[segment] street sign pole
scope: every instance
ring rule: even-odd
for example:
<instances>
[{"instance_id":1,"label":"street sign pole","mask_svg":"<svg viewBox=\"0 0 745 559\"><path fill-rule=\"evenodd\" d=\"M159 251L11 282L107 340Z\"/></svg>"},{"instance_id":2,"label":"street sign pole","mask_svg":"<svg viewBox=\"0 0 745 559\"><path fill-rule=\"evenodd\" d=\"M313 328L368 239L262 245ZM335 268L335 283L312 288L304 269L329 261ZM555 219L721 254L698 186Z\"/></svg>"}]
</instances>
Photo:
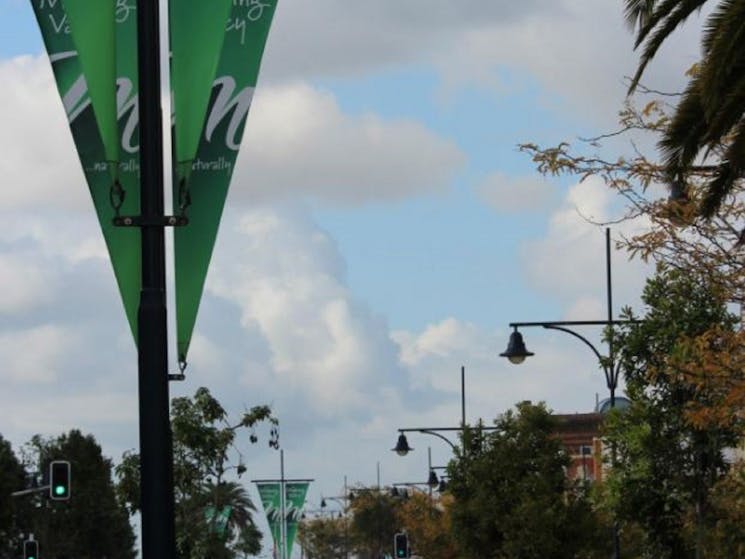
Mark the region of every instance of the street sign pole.
<instances>
[{"instance_id":1,"label":"street sign pole","mask_svg":"<svg viewBox=\"0 0 745 559\"><path fill-rule=\"evenodd\" d=\"M163 153L160 88L159 0L137 0L139 100L139 131L141 196L142 278L138 320L138 383L140 424L141 524L142 559L175 559L174 501L173 482L172 443L169 415L167 332L166 320L163 167Z\"/></svg>"}]
</instances>

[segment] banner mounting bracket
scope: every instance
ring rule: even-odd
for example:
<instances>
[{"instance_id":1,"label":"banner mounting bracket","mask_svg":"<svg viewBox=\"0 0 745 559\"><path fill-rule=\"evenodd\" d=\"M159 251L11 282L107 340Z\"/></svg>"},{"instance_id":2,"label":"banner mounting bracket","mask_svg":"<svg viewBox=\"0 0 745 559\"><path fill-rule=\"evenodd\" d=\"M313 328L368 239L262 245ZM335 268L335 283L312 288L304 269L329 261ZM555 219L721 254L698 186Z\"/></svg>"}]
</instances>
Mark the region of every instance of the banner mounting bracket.
<instances>
[{"instance_id":1,"label":"banner mounting bracket","mask_svg":"<svg viewBox=\"0 0 745 559\"><path fill-rule=\"evenodd\" d=\"M143 216L117 216L113 218L113 225L119 227L175 227L184 226L189 223L188 217L183 215L175 215L171 216L156 216L152 218L147 218Z\"/></svg>"}]
</instances>

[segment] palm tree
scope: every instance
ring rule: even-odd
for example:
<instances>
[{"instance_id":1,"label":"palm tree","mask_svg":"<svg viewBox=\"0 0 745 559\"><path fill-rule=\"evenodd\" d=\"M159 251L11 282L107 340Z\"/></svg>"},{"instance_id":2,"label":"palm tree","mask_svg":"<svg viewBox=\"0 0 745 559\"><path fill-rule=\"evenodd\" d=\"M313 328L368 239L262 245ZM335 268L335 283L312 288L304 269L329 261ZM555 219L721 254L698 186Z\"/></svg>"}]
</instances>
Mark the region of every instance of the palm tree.
<instances>
[{"instance_id":1,"label":"palm tree","mask_svg":"<svg viewBox=\"0 0 745 559\"><path fill-rule=\"evenodd\" d=\"M261 534L255 524L252 514L257 510L244 486L236 482L229 482L221 481L217 484L208 483L204 489L203 497L206 506L213 507L214 513L212 522L216 522L218 515L223 514L226 518L223 532L227 541L237 545L243 550L247 548L260 551Z\"/></svg>"},{"instance_id":2,"label":"palm tree","mask_svg":"<svg viewBox=\"0 0 745 559\"><path fill-rule=\"evenodd\" d=\"M720 0L706 20L702 36L702 58L686 88L659 145L669 183L673 192L685 192L686 178L697 158L713 155L719 159L706 186L700 208L701 214L709 218L717 211L738 180L745 176L745 48L745 0ZM663 43L693 12L699 11L708 0L625 0L625 14L628 25L636 32L635 49L643 45L637 72L631 81L630 94L635 90L648 64L654 57Z\"/></svg>"},{"instance_id":3,"label":"palm tree","mask_svg":"<svg viewBox=\"0 0 745 559\"><path fill-rule=\"evenodd\" d=\"M257 510L244 486L236 482L228 482L222 481L217 484L212 483L208 483L204 490L204 496L208 500L209 504L219 511L229 507L230 511L227 523L227 529L230 534L233 530L240 531L254 524L252 513Z\"/></svg>"},{"instance_id":4,"label":"palm tree","mask_svg":"<svg viewBox=\"0 0 745 559\"><path fill-rule=\"evenodd\" d=\"M255 524L252 514L256 509L244 486L236 482L221 481L217 482L208 481L200 487L197 493L181 501L178 505L177 526L179 550L182 557L191 558L201 558L208 556L214 559L226 559L241 555L255 555L261 551L262 534Z\"/></svg>"}]
</instances>

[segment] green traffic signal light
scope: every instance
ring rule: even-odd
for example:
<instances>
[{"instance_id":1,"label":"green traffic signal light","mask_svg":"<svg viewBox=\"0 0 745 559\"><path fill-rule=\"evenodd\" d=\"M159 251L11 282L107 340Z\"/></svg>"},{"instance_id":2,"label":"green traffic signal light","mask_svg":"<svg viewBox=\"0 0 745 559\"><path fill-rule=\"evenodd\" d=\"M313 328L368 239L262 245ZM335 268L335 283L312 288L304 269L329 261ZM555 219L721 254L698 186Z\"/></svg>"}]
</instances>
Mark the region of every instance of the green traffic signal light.
<instances>
[{"instance_id":1,"label":"green traffic signal light","mask_svg":"<svg viewBox=\"0 0 745 559\"><path fill-rule=\"evenodd\" d=\"M71 469L70 462L62 460L55 460L50 463L49 470L49 495L52 500L68 500L70 497Z\"/></svg>"},{"instance_id":2,"label":"green traffic signal light","mask_svg":"<svg viewBox=\"0 0 745 559\"><path fill-rule=\"evenodd\" d=\"M24 559L37 559L39 550L38 542L34 540L26 540L23 545L24 555L23 553Z\"/></svg>"},{"instance_id":3,"label":"green traffic signal light","mask_svg":"<svg viewBox=\"0 0 745 559\"><path fill-rule=\"evenodd\" d=\"M406 533L397 533L394 537L394 549L396 558L406 558L410 557L409 552L408 537Z\"/></svg>"}]
</instances>

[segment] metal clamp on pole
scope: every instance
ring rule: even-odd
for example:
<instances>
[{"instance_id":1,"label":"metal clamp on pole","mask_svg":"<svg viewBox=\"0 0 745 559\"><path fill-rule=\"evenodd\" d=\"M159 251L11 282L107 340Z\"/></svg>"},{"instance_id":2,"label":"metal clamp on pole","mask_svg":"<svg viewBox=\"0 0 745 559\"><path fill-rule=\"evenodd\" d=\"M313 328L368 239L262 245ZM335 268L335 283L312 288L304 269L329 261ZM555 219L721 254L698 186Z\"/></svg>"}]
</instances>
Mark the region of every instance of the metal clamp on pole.
<instances>
[{"instance_id":1,"label":"metal clamp on pole","mask_svg":"<svg viewBox=\"0 0 745 559\"><path fill-rule=\"evenodd\" d=\"M170 216L161 216L149 219L143 216L117 216L112 219L114 226L121 227L173 227L184 226L189 223L188 217L184 215L174 215Z\"/></svg>"}]
</instances>

